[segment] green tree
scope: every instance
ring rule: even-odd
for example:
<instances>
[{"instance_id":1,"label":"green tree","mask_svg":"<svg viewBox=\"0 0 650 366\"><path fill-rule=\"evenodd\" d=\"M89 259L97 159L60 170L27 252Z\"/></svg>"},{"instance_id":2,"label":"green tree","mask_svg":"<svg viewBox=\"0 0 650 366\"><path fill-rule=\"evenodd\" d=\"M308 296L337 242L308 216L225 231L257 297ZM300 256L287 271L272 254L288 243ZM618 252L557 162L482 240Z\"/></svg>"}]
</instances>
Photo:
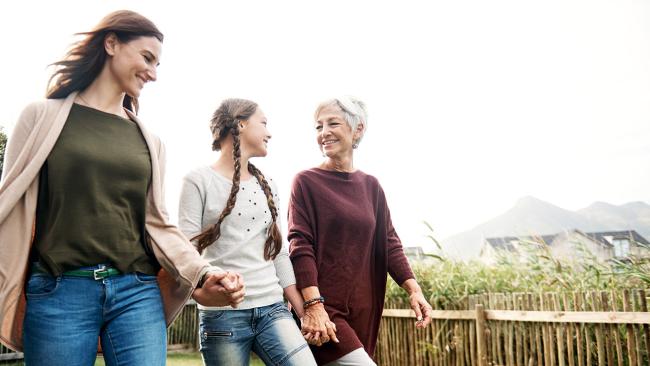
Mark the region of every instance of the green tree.
<instances>
[{"instance_id":1,"label":"green tree","mask_svg":"<svg viewBox=\"0 0 650 366\"><path fill-rule=\"evenodd\" d=\"M5 133L4 132L2 127L0 127L0 177L2 174L4 161L5 149L7 141L7 137Z\"/></svg>"}]
</instances>

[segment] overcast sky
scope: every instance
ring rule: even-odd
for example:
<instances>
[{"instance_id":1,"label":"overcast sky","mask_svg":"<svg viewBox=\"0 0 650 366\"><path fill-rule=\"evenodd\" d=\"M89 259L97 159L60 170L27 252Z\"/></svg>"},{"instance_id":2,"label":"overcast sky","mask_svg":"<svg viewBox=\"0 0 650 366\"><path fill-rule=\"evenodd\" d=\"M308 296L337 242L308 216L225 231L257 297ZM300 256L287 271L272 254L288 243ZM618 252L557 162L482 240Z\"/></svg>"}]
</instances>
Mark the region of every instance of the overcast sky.
<instances>
[{"instance_id":1,"label":"overcast sky","mask_svg":"<svg viewBox=\"0 0 650 366\"><path fill-rule=\"evenodd\" d=\"M568 209L579 209L597 200L618 204L630 201L650 201L650 3L643 1L596 1L592 0L498 1L223 1L34 1L22 0L0 4L0 101L0 125L10 132L21 109L30 101L43 97L49 73L46 65L61 58L74 33L91 29L107 12L124 8L137 11L153 20L166 35L156 83L146 85L142 94L140 117L168 145L167 198L174 222L182 176L191 169L214 161L208 124L212 112L225 97L244 97L258 102L267 115L273 136L268 157L255 162L280 185L284 213L292 176L321 162L313 128L313 111L318 102L333 95L352 93L368 103L370 128L355 156L355 167L378 177L386 192L395 225L406 246L425 244L423 220L429 221L440 239L470 228L510 208L520 196L531 195Z\"/></svg>"}]
</instances>

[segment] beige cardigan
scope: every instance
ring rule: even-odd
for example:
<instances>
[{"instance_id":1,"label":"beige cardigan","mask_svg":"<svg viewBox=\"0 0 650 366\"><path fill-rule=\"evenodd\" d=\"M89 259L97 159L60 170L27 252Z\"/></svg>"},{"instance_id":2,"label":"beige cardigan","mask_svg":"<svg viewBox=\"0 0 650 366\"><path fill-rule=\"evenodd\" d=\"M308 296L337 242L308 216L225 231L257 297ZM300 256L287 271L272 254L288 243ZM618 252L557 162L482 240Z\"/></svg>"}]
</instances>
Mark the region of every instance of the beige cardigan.
<instances>
[{"instance_id":1,"label":"beige cardigan","mask_svg":"<svg viewBox=\"0 0 650 366\"><path fill-rule=\"evenodd\" d=\"M32 242L36 211L39 172L58 138L66 121L77 93L73 93L64 99L49 99L33 103L25 108L16 125L6 148L2 180L0 184L0 320L0 341L14 350L22 350L22 330L25 306L24 286L28 269L28 259ZM148 132L136 117L129 113L130 117L139 126L149 149L152 166L152 179L147 194L145 226L153 252L162 267L158 275L168 326L173 321L191 295L202 274L208 269L209 263L201 257L175 225L169 223L164 203L163 181L165 161L164 148L159 139Z\"/></svg>"}]
</instances>

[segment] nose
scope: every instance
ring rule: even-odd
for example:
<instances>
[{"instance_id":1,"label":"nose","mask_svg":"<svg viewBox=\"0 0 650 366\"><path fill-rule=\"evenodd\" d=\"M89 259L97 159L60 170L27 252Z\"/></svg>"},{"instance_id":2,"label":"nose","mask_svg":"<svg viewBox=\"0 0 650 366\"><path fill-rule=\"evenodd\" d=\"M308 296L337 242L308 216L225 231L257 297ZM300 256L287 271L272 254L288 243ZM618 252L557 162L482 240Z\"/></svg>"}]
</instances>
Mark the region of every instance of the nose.
<instances>
[{"instance_id":1,"label":"nose","mask_svg":"<svg viewBox=\"0 0 650 366\"><path fill-rule=\"evenodd\" d=\"M151 66L153 67L149 67L146 74L149 81L156 81L157 79L157 70L155 66Z\"/></svg>"},{"instance_id":2,"label":"nose","mask_svg":"<svg viewBox=\"0 0 650 366\"><path fill-rule=\"evenodd\" d=\"M321 129L321 134L322 136L326 136L328 135L330 131L330 127L324 124Z\"/></svg>"}]
</instances>

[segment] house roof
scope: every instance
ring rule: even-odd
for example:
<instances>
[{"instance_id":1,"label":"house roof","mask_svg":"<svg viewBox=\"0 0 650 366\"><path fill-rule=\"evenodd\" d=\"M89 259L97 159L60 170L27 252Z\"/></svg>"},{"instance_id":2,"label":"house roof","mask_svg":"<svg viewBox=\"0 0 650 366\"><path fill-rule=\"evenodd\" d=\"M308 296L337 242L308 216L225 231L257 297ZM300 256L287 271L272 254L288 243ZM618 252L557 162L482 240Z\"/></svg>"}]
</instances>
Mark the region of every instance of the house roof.
<instances>
[{"instance_id":1,"label":"house roof","mask_svg":"<svg viewBox=\"0 0 650 366\"><path fill-rule=\"evenodd\" d=\"M494 238L486 238L485 241L489 243L493 248L498 249L513 251L515 249L513 243L512 245L512 241L515 241L519 239L515 237L496 237Z\"/></svg>"},{"instance_id":2,"label":"house roof","mask_svg":"<svg viewBox=\"0 0 650 366\"><path fill-rule=\"evenodd\" d=\"M496 249L506 250L511 251L515 250L515 243L525 241L542 244L550 245L558 235L562 235L564 233L555 233L557 234L534 236L511 236L486 238L485 241L491 246ZM631 240L630 241L645 245L650 245L648 241L634 230L616 231L596 232L584 233L580 230L574 229L569 232L575 232L585 236L601 244L609 247L613 246L612 239L626 238Z\"/></svg>"},{"instance_id":3,"label":"house roof","mask_svg":"<svg viewBox=\"0 0 650 366\"><path fill-rule=\"evenodd\" d=\"M507 250L511 251L515 250L514 243L524 241L536 243L549 245L556 238L557 234L552 235L532 236L523 236L515 237L517 236L498 237L486 238L485 241L489 243L492 247L496 249Z\"/></svg>"},{"instance_id":4,"label":"house roof","mask_svg":"<svg viewBox=\"0 0 650 366\"><path fill-rule=\"evenodd\" d=\"M634 230L628 230L624 231L617 231L599 232L585 233L585 235L599 242L608 246L613 246L612 240L617 239L628 239L632 242L644 245L650 245L648 241Z\"/></svg>"}]
</instances>

